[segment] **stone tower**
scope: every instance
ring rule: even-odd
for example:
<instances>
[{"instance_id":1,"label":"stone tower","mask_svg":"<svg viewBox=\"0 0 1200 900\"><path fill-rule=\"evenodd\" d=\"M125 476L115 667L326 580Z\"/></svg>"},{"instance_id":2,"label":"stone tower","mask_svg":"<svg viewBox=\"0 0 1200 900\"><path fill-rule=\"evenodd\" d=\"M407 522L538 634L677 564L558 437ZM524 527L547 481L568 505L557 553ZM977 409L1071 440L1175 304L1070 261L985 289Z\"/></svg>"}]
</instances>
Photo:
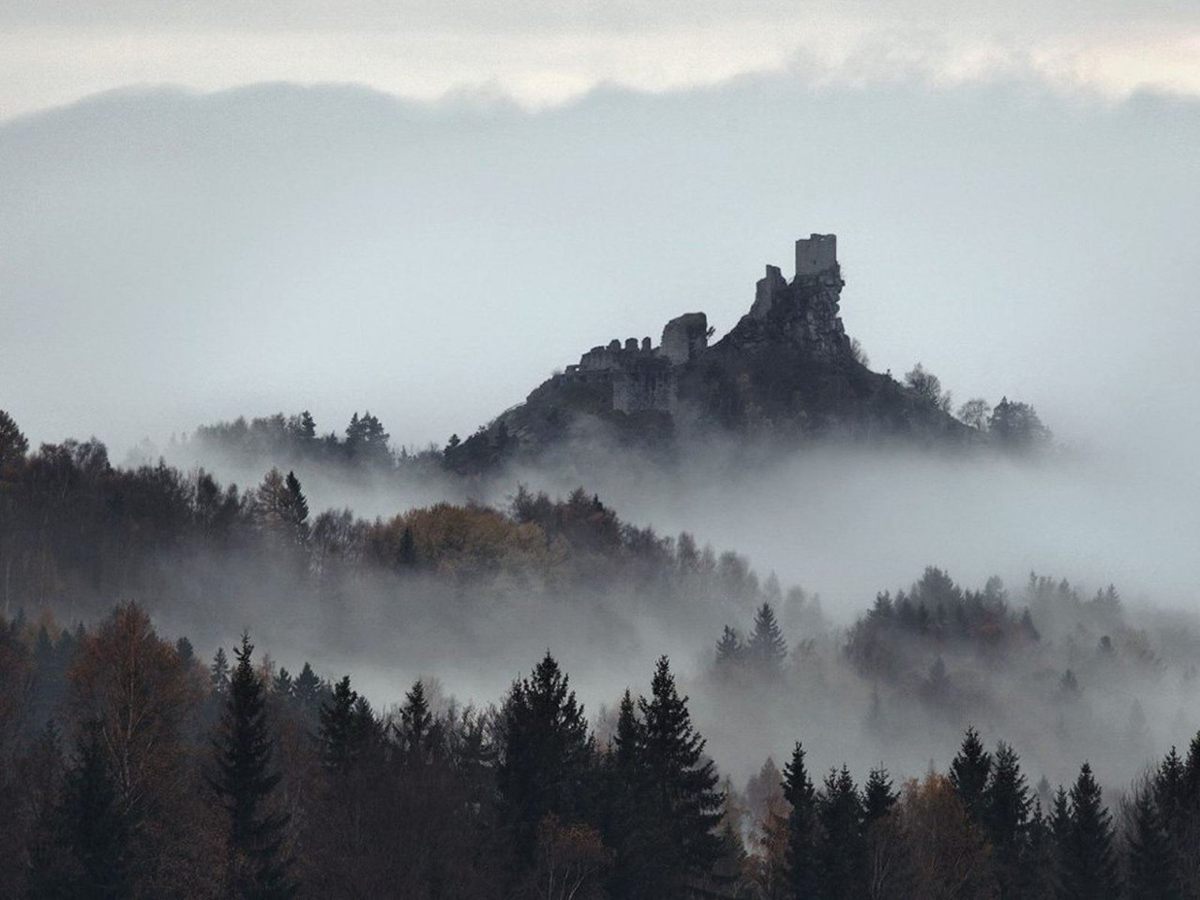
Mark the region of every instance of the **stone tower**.
<instances>
[{"instance_id":1,"label":"stone tower","mask_svg":"<svg viewBox=\"0 0 1200 900\"><path fill-rule=\"evenodd\" d=\"M835 234L811 234L808 239L800 239L796 241L796 259L795 274L797 278L815 276L837 267L837 240Z\"/></svg>"}]
</instances>

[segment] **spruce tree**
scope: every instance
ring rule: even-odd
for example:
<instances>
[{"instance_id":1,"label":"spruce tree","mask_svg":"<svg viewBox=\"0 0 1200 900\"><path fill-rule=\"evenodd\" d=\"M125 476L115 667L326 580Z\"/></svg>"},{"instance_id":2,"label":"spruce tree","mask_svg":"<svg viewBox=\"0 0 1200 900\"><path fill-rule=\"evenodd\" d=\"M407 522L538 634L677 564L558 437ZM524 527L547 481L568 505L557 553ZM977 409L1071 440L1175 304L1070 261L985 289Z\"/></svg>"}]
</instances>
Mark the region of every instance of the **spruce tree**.
<instances>
[{"instance_id":1,"label":"spruce tree","mask_svg":"<svg viewBox=\"0 0 1200 900\"><path fill-rule=\"evenodd\" d=\"M51 846L34 846L31 851L28 893L30 900L66 898L82 900L119 900L133 895L129 853L131 824L118 799L116 786L110 772L97 724L85 728L77 743L75 763L66 771L61 797L51 816ZM49 739L58 742L55 732Z\"/></svg>"},{"instance_id":2,"label":"spruce tree","mask_svg":"<svg viewBox=\"0 0 1200 900\"><path fill-rule=\"evenodd\" d=\"M569 687L569 680L548 651L528 678L515 681L500 713L503 751L497 771L497 784L501 810L520 868L531 864L539 825L545 816L552 815L567 823L578 821L583 811L588 771L592 760L592 745L582 707Z\"/></svg>"},{"instance_id":3,"label":"spruce tree","mask_svg":"<svg viewBox=\"0 0 1200 900\"><path fill-rule=\"evenodd\" d=\"M302 544L308 537L308 517L309 511L306 498L302 491L301 485L293 471L289 471L284 483L284 489L280 498L280 513L282 518L294 531L295 539Z\"/></svg>"},{"instance_id":4,"label":"spruce tree","mask_svg":"<svg viewBox=\"0 0 1200 900\"><path fill-rule=\"evenodd\" d=\"M1010 745L1000 741L995 754L990 779L985 791L984 802L983 826L995 853L997 875L1002 899L1017 896L1019 890L1018 879L1022 852L1025 842L1031 801L1025 777L1020 769L1018 756Z\"/></svg>"},{"instance_id":5,"label":"spruce tree","mask_svg":"<svg viewBox=\"0 0 1200 900\"><path fill-rule=\"evenodd\" d=\"M744 660L744 647L740 636L734 629L728 626L724 626L722 635L716 646L716 662L718 669L723 672L728 672L738 666Z\"/></svg>"},{"instance_id":6,"label":"spruce tree","mask_svg":"<svg viewBox=\"0 0 1200 900\"><path fill-rule=\"evenodd\" d=\"M319 709L319 727L318 736L321 743L323 761L328 769L345 773L360 759L372 749L373 740L377 735L377 726L368 702L351 688L349 676L345 676L335 685L330 701Z\"/></svg>"},{"instance_id":7,"label":"spruce tree","mask_svg":"<svg viewBox=\"0 0 1200 900\"><path fill-rule=\"evenodd\" d=\"M311 715L315 715L321 704L322 683L308 662L305 662L300 673L296 677L293 685L292 696L298 707L304 712Z\"/></svg>"},{"instance_id":8,"label":"spruce tree","mask_svg":"<svg viewBox=\"0 0 1200 900\"><path fill-rule=\"evenodd\" d=\"M266 718L264 688L251 663L253 646L244 632L240 648L235 649L236 664L231 675L218 737L214 742L216 775L209 780L228 816L227 849L228 853L227 889L232 897L254 900L281 900L292 897L297 887L290 880L281 849L283 833L289 816L269 810L270 799L281 777L272 771L273 743Z\"/></svg>"},{"instance_id":9,"label":"spruce tree","mask_svg":"<svg viewBox=\"0 0 1200 900\"><path fill-rule=\"evenodd\" d=\"M787 644L783 637L774 612L769 603L764 602L756 613L753 633L747 643L745 651L746 658L756 671L764 675L776 675L780 673L787 654Z\"/></svg>"},{"instance_id":10,"label":"spruce tree","mask_svg":"<svg viewBox=\"0 0 1200 900\"><path fill-rule=\"evenodd\" d=\"M1173 846L1163 826L1151 789L1141 789L1137 794L1134 803L1131 832L1128 837L1128 894L1139 900L1179 900L1182 896L1176 876L1176 862Z\"/></svg>"},{"instance_id":11,"label":"spruce tree","mask_svg":"<svg viewBox=\"0 0 1200 900\"><path fill-rule=\"evenodd\" d=\"M210 681L213 691L222 695L227 691L229 683L229 666L227 656L223 648L218 647L210 667Z\"/></svg>"},{"instance_id":12,"label":"spruce tree","mask_svg":"<svg viewBox=\"0 0 1200 900\"><path fill-rule=\"evenodd\" d=\"M645 836L653 819L647 796L647 776L642 762L643 730L631 692L626 688L619 705L616 730L609 749L606 769L607 783L604 840L614 853L614 863L608 877L608 894L616 898L639 897L639 887L653 881L648 873L653 870L653 855L647 852Z\"/></svg>"},{"instance_id":13,"label":"spruce tree","mask_svg":"<svg viewBox=\"0 0 1200 900\"><path fill-rule=\"evenodd\" d=\"M1113 828L1109 812L1102 804L1101 790L1094 780L1089 763L1084 763L1077 779L1070 792L1070 824L1061 861L1060 897L1064 900L1106 900L1116 895L1119 888L1117 859L1115 854Z\"/></svg>"},{"instance_id":14,"label":"spruce tree","mask_svg":"<svg viewBox=\"0 0 1200 900\"><path fill-rule=\"evenodd\" d=\"M434 720L426 699L423 683L418 679L405 696L405 702L401 709L400 739L406 765L415 766L427 763L432 755L433 729Z\"/></svg>"},{"instance_id":15,"label":"spruce tree","mask_svg":"<svg viewBox=\"0 0 1200 900\"><path fill-rule=\"evenodd\" d=\"M977 731L972 727L967 727L959 752L951 763L949 777L973 822L984 825L986 801L986 792L992 765L991 755L985 751Z\"/></svg>"},{"instance_id":16,"label":"spruce tree","mask_svg":"<svg viewBox=\"0 0 1200 900\"><path fill-rule=\"evenodd\" d=\"M819 877L817 801L816 792L805 767L805 752L800 742L795 743L791 759L784 767L782 784L784 796L790 805L787 823L787 847L785 857L788 881L794 898L816 897Z\"/></svg>"},{"instance_id":17,"label":"spruce tree","mask_svg":"<svg viewBox=\"0 0 1200 900\"><path fill-rule=\"evenodd\" d=\"M651 686L651 699L639 699L641 718L640 764L644 773L653 836L648 850L656 854L659 866L657 882L644 886L651 891L645 896L678 897L688 882L707 875L720 849L720 842L714 831L721 818L722 796L716 789L718 779L713 762L704 758L705 741L693 728L687 705L688 698L679 696L666 656L659 658Z\"/></svg>"},{"instance_id":18,"label":"spruce tree","mask_svg":"<svg viewBox=\"0 0 1200 900\"><path fill-rule=\"evenodd\" d=\"M898 792L894 790L893 785L886 768L880 766L871 769L864 785L862 802L864 822L865 827L889 814L899 798Z\"/></svg>"},{"instance_id":19,"label":"spruce tree","mask_svg":"<svg viewBox=\"0 0 1200 900\"><path fill-rule=\"evenodd\" d=\"M848 767L844 766L839 770L832 768L826 777L817 805L820 828L819 868L821 897L825 900L854 900L862 895L864 852L862 802Z\"/></svg>"}]
</instances>

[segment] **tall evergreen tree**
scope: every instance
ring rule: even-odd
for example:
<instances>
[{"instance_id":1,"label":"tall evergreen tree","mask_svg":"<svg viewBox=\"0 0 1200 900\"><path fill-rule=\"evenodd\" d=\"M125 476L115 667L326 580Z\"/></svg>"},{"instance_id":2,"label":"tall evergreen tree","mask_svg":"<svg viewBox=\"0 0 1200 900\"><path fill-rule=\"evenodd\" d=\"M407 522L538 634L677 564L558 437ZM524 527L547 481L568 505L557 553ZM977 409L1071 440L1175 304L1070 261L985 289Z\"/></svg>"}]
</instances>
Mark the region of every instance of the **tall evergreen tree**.
<instances>
[{"instance_id":1,"label":"tall evergreen tree","mask_svg":"<svg viewBox=\"0 0 1200 900\"><path fill-rule=\"evenodd\" d=\"M1128 839L1128 891L1130 896L1142 900L1180 900L1182 895L1178 881L1174 849L1164 828L1151 790L1145 788L1137 792L1134 803L1131 829Z\"/></svg>"},{"instance_id":2,"label":"tall evergreen tree","mask_svg":"<svg viewBox=\"0 0 1200 900\"><path fill-rule=\"evenodd\" d=\"M227 656L223 648L218 647L210 667L210 682L214 691L222 695L228 690L230 669Z\"/></svg>"},{"instance_id":3,"label":"tall evergreen tree","mask_svg":"<svg viewBox=\"0 0 1200 900\"><path fill-rule=\"evenodd\" d=\"M819 876L817 800L815 788L806 770L804 748L796 741L790 761L784 767L782 784L784 797L790 805L787 822L787 847L785 857L788 881L792 890L792 896L799 898L816 897Z\"/></svg>"},{"instance_id":4,"label":"tall evergreen tree","mask_svg":"<svg viewBox=\"0 0 1200 900\"><path fill-rule=\"evenodd\" d=\"M817 805L820 828L819 865L821 896L825 900L854 900L862 895L863 858L864 854L862 801L848 768L844 764L841 769L831 769L826 777Z\"/></svg>"},{"instance_id":5,"label":"tall evergreen tree","mask_svg":"<svg viewBox=\"0 0 1200 900\"><path fill-rule=\"evenodd\" d=\"M984 748L977 731L972 727L968 727L959 751L951 763L949 775L951 781L972 820L982 826L985 820L986 798L986 791L992 766L992 757Z\"/></svg>"},{"instance_id":6,"label":"tall evergreen tree","mask_svg":"<svg viewBox=\"0 0 1200 900\"><path fill-rule=\"evenodd\" d=\"M109 772L106 753L101 741L99 727L93 725L86 728L77 743L75 764L67 771L60 800L52 815L52 847L35 847L31 855L28 891L29 900L68 898L72 900L119 900L133 895L129 853L131 824L118 799L117 788Z\"/></svg>"},{"instance_id":7,"label":"tall evergreen tree","mask_svg":"<svg viewBox=\"0 0 1200 900\"><path fill-rule=\"evenodd\" d=\"M1020 769L1018 756L1011 746L1000 741L995 754L991 774L984 796L983 826L995 853L996 870L1002 898L1016 897L1020 889L1019 877L1031 803L1026 779Z\"/></svg>"},{"instance_id":8,"label":"tall evergreen tree","mask_svg":"<svg viewBox=\"0 0 1200 900\"><path fill-rule=\"evenodd\" d=\"M286 522L291 525L295 532L296 539L301 542L307 538L309 529L308 520L309 510L307 500L303 492L299 481L293 471L289 471L284 482L284 490L280 498L281 506L281 514Z\"/></svg>"},{"instance_id":9,"label":"tall evergreen tree","mask_svg":"<svg viewBox=\"0 0 1200 900\"><path fill-rule=\"evenodd\" d=\"M420 765L429 761L432 751L434 718L429 708L422 680L417 680L405 696L405 702L401 709L400 735L401 747L406 764L410 766Z\"/></svg>"},{"instance_id":10,"label":"tall evergreen tree","mask_svg":"<svg viewBox=\"0 0 1200 900\"><path fill-rule=\"evenodd\" d=\"M1114 847L1114 835L1110 814L1102 803L1101 790L1094 780L1089 763L1084 763L1077 779L1070 792L1070 823L1061 857L1060 899L1065 900L1105 900L1117 895L1119 888L1117 860Z\"/></svg>"},{"instance_id":11,"label":"tall evergreen tree","mask_svg":"<svg viewBox=\"0 0 1200 900\"><path fill-rule=\"evenodd\" d=\"M716 662L718 669L723 672L727 672L736 667L744 660L745 650L740 635L732 627L724 626L722 635L716 646Z\"/></svg>"},{"instance_id":12,"label":"tall evergreen tree","mask_svg":"<svg viewBox=\"0 0 1200 900\"><path fill-rule=\"evenodd\" d=\"M714 831L721 818L722 796L716 789L718 779L713 762L704 758L705 740L693 729L686 696L679 696L666 656L659 658L651 686L651 698L638 700L641 719L640 765L643 769L653 832L648 850L656 854L659 865L656 883L644 886L651 891L644 896L679 897L688 881L707 876L720 849L720 842Z\"/></svg>"},{"instance_id":13,"label":"tall evergreen tree","mask_svg":"<svg viewBox=\"0 0 1200 900\"><path fill-rule=\"evenodd\" d=\"M294 895L296 887L288 875L288 864L281 851L283 831L288 821L287 815L270 810L270 799L280 779L272 770L273 743L267 723L263 685L251 662L253 646L244 632L240 648L234 650L237 663L231 675L218 737L214 742L216 772L210 781L228 816L227 848L228 852L227 885L229 896L251 900L282 900Z\"/></svg>"},{"instance_id":14,"label":"tall evergreen tree","mask_svg":"<svg viewBox=\"0 0 1200 900\"><path fill-rule=\"evenodd\" d=\"M745 648L745 656L753 668L763 675L775 675L780 673L787 654L787 644L783 637L774 612L769 603L764 602L756 612L754 628Z\"/></svg>"},{"instance_id":15,"label":"tall evergreen tree","mask_svg":"<svg viewBox=\"0 0 1200 900\"><path fill-rule=\"evenodd\" d=\"M862 805L863 809L864 825L867 826L889 814L899 798L899 794L894 788L886 768L880 766L871 769L864 785Z\"/></svg>"},{"instance_id":16,"label":"tall evergreen tree","mask_svg":"<svg viewBox=\"0 0 1200 900\"><path fill-rule=\"evenodd\" d=\"M587 780L593 749L582 707L569 687L569 679L548 651L528 678L515 681L501 711L503 754L496 774L501 810L521 867L530 866L539 825L545 816L551 815L570 824L582 818Z\"/></svg>"},{"instance_id":17,"label":"tall evergreen tree","mask_svg":"<svg viewBox=\"0 0 1200 900\"><path fill-rule=\"evenodd\" d=\"M377 724L369 704L351 688L349 676L345 676L335 685L329 702L322 705L319 711L319 727L318 736L321 742L323 761L329 769L344 773L373 748L374 739L379 736Z\"/></svg>"}]
</instances>

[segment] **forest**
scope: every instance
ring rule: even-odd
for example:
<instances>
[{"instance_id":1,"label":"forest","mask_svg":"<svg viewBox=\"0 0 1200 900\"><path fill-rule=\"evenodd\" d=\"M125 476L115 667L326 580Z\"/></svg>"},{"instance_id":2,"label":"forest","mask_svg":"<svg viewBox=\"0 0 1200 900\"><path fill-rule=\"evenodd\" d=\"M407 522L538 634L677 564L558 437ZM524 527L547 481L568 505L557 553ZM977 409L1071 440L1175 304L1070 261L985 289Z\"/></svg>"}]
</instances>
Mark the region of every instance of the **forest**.
<instances>
[{"instance_id":1,"label":"forest","mask_svg":"<svg viewBox=\"0 0 1200 900\"><path fill-rule=\"evenodd\" d=\"M549 652L487 708L440 706L418 680L395 708L379 713L349 679L323 680L307 664L295 675L255 654L249 634L205 665L186 638L164 639L138 604L129 601L89 628L56 629L51 622L4 621L0 630L0 790L7 813L0 828L0 894L15 897L491 897L1166 898L1197 896L1200 882L1200 733L1182 753L1172 749L1126 794L1107 802L1088 761L1068 786L1029 785L1016 748L1002 741L990 752L969 728L948 768L896 783L882 764L871 769L859 785L848 766L811 771L800 736L781 771L769 759L740 792L715 768L666 657L659 659L642 691L625 691L609 734L592 729L564 671Z\"/></svg>"},{"instance_id":2,"label":"forest","mask_svg":"<svg viewBox=\"0 0 1200 900\"><path fill-rule=\"evenodd\" d=\"M184 472L161 460L115 467L98 440L30 446L14 420L0 411L0 808L12 811L0 826L0 896L29 897L1063 898L1200 896L1200 736L1195 735L1196 622L1127 604L1113 585L1090 590L1036 573L1015 593L996 577L974 591L932 565L909 587L882 592L847 626L829 620L817 595L755 572L746 557L623 521L600 497L580 488L559 499L518 486L506 506L442 502L368 520L347 509L312 510L297 472L270 467L255 486L240 489L199 468ZM599 666L619 671L570 679L555 647L582 633L603 649ZM421 669L398 696L366 682L358 668ZM459 668L485 674L470 701L445 688ZM304 654L342 647L346 665ZM512 680L512 646L528 651Z\"/></svg>"}]
</instances>

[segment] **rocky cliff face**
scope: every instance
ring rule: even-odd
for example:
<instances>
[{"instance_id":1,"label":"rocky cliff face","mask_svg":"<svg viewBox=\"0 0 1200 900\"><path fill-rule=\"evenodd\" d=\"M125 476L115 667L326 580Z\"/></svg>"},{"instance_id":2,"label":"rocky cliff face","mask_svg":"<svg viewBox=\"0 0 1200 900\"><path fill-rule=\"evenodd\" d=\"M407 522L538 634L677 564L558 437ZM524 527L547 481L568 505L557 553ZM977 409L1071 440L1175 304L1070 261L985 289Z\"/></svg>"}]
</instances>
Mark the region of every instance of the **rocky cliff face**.
<instances>
[{"instance_id":1,"label":"rocky cliff face","mask_svg":"<svg viewBox=\"0 0 1200 900\"><path fill-rule=\"evenodd\" d=\"M930 442L958 444L973 442L977 433L887 376L872 372L857 360L839 314L843 283L833 235L815 235L797 242L796 276L788 283L777 266L766 266L766 276L757 283L753 305L732 330L713 346L704 313L687 313L666 324L659 346L654 347L649 338L618 340L591 349L576 363L536 388L521 405L510 410L455 449L451 464L465 470L509 454L536 454L598 431L623 443L657 447L685 441L701 441L714 432L749 439L771 436L791 442L820 434L866 439L900 436Z\"/></svg>"}]
</instances>

